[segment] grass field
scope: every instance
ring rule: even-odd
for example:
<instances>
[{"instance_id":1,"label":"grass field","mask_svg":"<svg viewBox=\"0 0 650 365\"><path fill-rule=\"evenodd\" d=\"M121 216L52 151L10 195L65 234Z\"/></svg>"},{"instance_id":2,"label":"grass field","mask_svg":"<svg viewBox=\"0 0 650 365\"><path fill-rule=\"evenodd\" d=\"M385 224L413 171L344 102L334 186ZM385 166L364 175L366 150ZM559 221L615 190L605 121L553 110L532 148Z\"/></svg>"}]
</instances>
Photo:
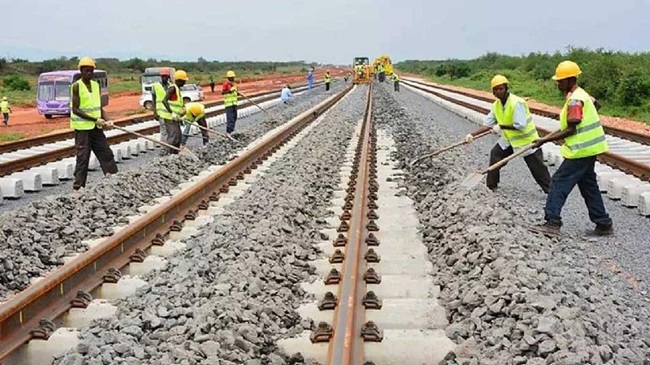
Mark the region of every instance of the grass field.
<instances>
[{"instance_id":1,"label":"grass field","mask_svg":"<svg viewBox=\"0 0 650 365\"><path fill-rule=\"evenodd\" d=\"M562 107L564 100L557 88L556 84L553 80L543 81L535 80L526 73L515 70L502 71L507 77L510 82L512 92L522 97L529 97L534 100L544 104ZM427 75L426 78L438 83L465 87L490 92L490 79L499 71L487 73L480 72L467 77L452 79L447 75L440 77L433 75ZM650 124L650 110L646 107L625 107L609 105L601 100L602 108L599 112L604 115L626 118L639 121Z\"/></svg>"},{"instance_id":2,"label":"grass field","mask_svg":"<svg viewBox=\"0 0 650 365\"><path fill-rule=\"evenodd\" d=\"M37 76L21 76L30 82L31 90L25 91L10 91L5 89L0 81L0 97L7 96L11 106L28 106L32 107L36 105L36 92ZM109 93L119 93L132 91L135 92L140 92L140 81L139 83L140 74L135 73L131 74L109 74ZM223 81L223 75L212 73L189 73L190 83L196 83L205 84L209 83L211 74L217 84ZM270 73L255 70L250 70L239 72L235 70L239 79L267 75ZM292 68L278 68L273 74L286 75L297 74L301 72L300 68L294 67Z\"/></svg>"}]
</instances>

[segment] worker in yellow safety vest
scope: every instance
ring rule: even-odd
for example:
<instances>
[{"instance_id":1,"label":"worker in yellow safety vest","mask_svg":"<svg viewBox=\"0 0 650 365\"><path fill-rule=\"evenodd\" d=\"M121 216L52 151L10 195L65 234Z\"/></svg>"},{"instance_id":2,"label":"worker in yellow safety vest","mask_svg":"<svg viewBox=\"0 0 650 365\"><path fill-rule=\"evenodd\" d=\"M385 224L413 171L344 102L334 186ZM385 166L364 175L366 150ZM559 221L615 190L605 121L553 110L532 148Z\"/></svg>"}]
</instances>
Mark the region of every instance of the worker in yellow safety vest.
<instances>
[{"instance_id":1,"label":"worker in yellow safety vest","mask_svg":"<svg viewBox=\"0 0 650 365\"><path fill-rule=\"evenodd\" d=\"M165 68L160 71L161 81L153 84L151 92L152 96L152 104L154 119L158 120L160 127L160 140L165 142L169 142L168 140L165 120L160 117L159 112L165 114L166 110L162 102L170 85L170 69Z\"/></svg>"},{"instance_id":2,"label":"worker in yellow safety vest","mask_svg":"<svg viewBox=\"0 0 650 365\"><path fill-rule=\"evenodd\" d=\"M201 132L203 145L209 144L209 136L207 123L205 115L205 106L198 102L191 102L187 104L186 103L185 108L186 112L182 119L184 123L183 135L181 144L182 146L186 145L192 123L196 123L204 128L199 128Z\"/></svg>"},{"instance_id":3,"label":"worker in yellow safety vest","mask_svg":"<svg viewBox=\"0 0 650 365\"><path fill-rule=\"evenodd\" d=\"M329 91L331 82L332 82L332 77L329 70L327 70L325 75L324 78L325 83L326 91Z\"/></svg>"},{"instance_id":4,"label":"worker in yellow safety vest","mask_svg":"<svg viewBox=\"0 0 650 365\"><path fill-rule=\"evenodd\" d=\"M234 131L236 125L236 121L238 116L237 106L238 102L238 91L237 86L235 81L236 75L234 71L231 70L226 72L226 80L222 86L222 93L224 100L224 105L226 113L226 134L231 137L231 135Z\"/></svg>"},{"instance_id":5,"label":"worker in yellow safety vest","mask_svg":"<svg viewBox=\"0 0 650 365\"><path fill-rule=\"evenodd\" d=\"M101 102L101 93L99 83L91 78L96 67L94 60L88 57L84 57L79 60L78 68L82 77L71 85L70 116L70 126L74 131L76 158L76 163L74 173L73 189L78 190L85 187L86 183L91 152L94 153L105 175L118 173L118 171L112 150L102 129L110 129L113 125L112 121L107 121Z\"/></svg>"},{"instance_id":6,"label":"worker in yellow safety vest","mask_svg":"<svg viewBox=\"0 0 650 365\"><path fill-rule=\"evenodd\" d=\"M577 78L582 72L577 64L571 61L564 61L558 64L553 78L557 83L558 88L566 97L565 103L560 114L560 130L535 141L533 146L538 147L545 143L560 140L565 140L560 150L564 159L562 163L552 178L550 191L547 197L545 208L545 224L529 227L530 230L549 236L558 236L562 225L561 211L571 191L577 185L587 206L590 220L596 224L595 229L587 233L590 235L605 236L613 233L613 223L605 208L597 181L597 176L595 172L595 163L599 155L609 150L604 130L602 126L598 112L598 103L585 90L578 86Z\"/></svg>"},{"instance_id":7,"label":"worker in yellow safety vest","mask_svg":"<svg viewBox=\"0 0 650 365\"><path fill-rule=\"evenodd\" d=\"M400 80L398 75L394 72L393 73L391 76L392 81L393 79L394 85L394 90L395 92L399 92L399 82Z\"/></svg>"},{"instance_id":8,"label":"worker in yellow safety vest","mask_svg":"<svg viewBox=\"0 0 650 365\"><path fill-rule=\"evenodd\" d=\"M0 102L0 111L2 112L3 116L3 122L5 126L8 126L9 116L10 113L12 112L9 104L8 99L5 95Z\"/></svg>"},{"instance_id":9,"label":"worker in yellow safety vest","mask_svg":"<svg viewBox=\"0 0 650 365\"><path fill-rule=\"evenodd\" d=\"M162 101L163 107L158 113L159 117L163 119L165 123L167 134L167 143L179 149L182 141L181 122L181 116L185 114L184 101L182 96L181 89L189 79L185 70L177 70L174 75L174 83L167 88L165 95ZM176 154L180 151L174 149L168 148L168 152L172 154Z\"/></svg>"},{"instance_id":10,"label":"worker in yellow safety vest","mask_svg":"<svg viewBox=\"0 0 650 365\"><path fill-rule=\"evenodd\" d=\"M501 137L491 151L489 164L492 165L511 155L516 151L530 146L539 136L528 106L525 100L509 92L509 83L506 77L497 74L491 81L491 86L493 94L496 98L488 115L485 120L484 125L466 136L465 141L471 143L474 137L491 129L496 135L500 133ZM550 174L543 160L543 153L541 149L534 148L524 154L524 160L535 180L546 194L550 188ZM487 173L486 183L487 187L494 191L497 187L500 180L500 170L496 169Z\"/></svg>"}]
</instances>

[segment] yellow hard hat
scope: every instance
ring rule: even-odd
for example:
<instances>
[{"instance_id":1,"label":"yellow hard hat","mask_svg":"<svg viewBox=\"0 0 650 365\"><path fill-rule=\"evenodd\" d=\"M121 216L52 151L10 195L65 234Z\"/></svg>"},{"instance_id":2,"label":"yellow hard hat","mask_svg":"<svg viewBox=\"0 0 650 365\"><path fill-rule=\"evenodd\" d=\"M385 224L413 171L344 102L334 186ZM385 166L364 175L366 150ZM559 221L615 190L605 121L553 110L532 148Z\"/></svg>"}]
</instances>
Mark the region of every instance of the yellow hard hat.
<instances>
[{"instance_id":1,"label":"yellow hard hat","mask_svg":"<svg viewBox=\"0 0 650 365\"><path fill-rule=\"evenodd\" d=\"M79 60L78 66L79 70L80 68L86 66L96 68L96 65L93 59L89 57L83 57Z\"/></svg>"},{"instance_id":2,"label":"yellow hard hat","mask_svg":"<svg viewBox=\"0 0 650 365\"><path fill-rule=\"evenodd\" d=\"M227 70L226 77L228 78L232 77L236 77L236 75L234 71L230 70L228 72Z\"/></svg>"},{"instance_id":3,"label":"yellow hard hat","mask_svg":"<svg viewBox=\"0 0 650 365\"><path fill-rule=\"evenodd\" d=\"M196 116L202 113L204 109L202 105L199 103L191 103L188 108L191 114L192 114L195 116Z\"/></svg>"},{"instance_id":4,"label":"yellow hard hat","mask_svg":"<svg viewBox=\"0 0 650 365\"><path fill-rule=\"evenodd\" d=\"M555 74L552 78L554 80L560 80L572 77L576 77L582 73L579 67L575 62L569 61L564 61L559 63L556 69Z\"/></svg>"},{"instance_id":5,"label":"yellow hard hat","mask_svg":"<svg viewBox=\"0 0 650 365\"><path fill-rule=\"evenodd\" d=\"M7 101L8 100L6 96L2 98L3 101Z\"/></svg>"},{"instance_id":6,"label":"yellow hard hat","mask_svg":"<svg viewBox=\"0 0 650 365\"><path fill-rule=\"evenodd\" d=\"M508 84L509 82L505 76L501 75L496 75L492 78L491 83L491 88L493 88L496 86L504 84Z\"/></svg>"},{"instance_id":7,"label":"yellow hard hat","mask_svg":"<svg viewBox=\"0 0 650 365\"><path fill-rule=\"evenodd\" d=\"M174 75L174 79L179 80L183 80L187 81L188 80L188 76L186 72L187 71L181 70L177 70Z\"/></svg>"}]
</instances>

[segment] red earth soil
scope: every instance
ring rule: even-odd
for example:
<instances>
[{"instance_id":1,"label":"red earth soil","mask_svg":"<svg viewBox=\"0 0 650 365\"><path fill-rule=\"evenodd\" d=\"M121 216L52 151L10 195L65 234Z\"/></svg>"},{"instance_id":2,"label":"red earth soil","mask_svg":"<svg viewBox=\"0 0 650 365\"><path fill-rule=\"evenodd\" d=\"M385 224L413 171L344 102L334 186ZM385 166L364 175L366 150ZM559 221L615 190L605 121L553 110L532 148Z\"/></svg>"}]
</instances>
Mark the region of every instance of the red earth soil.
<instances>
[{"instance_id":1,"label":"red earth soil","mask_svg":"<svg viewBox=\"0 0 650 365\"><path fill-rule=\"evenodd\" d=\"M616 127L622 129L636 132L650 137L650 125L640 122L623 118L600 115L602 124L606 126ZM408 76L430 84L443 86L449 89L461 91L484 97L488 97L494 99L493 93L467 88L450 85L436 84L436 83L422 78L417 75L409 74ZM561 110L561 108L540 103L531 98L527 98L529 106L535 108L549 112L559 114Z\"/></svg>"},{"instance_id":2,"label":"red earth soil","mask_svg":"<svg viewBox=\"0 0 650 365\"><path fill-rule=\"evenodd\" d=\"M44 116L39 115L35 107L13 107L8 127L0 126L0 135L9 134L21 134L27 137L33 137L57 131L69 129L69 117L54 117L48 120ZM274 75L238 80L239 89L244 95L279 89L286 84L306 84L307 80L306 75ZM139 105L140 91L128 91L110 95L109 105L104 108L109 118L113 120L141 114L146 115L146 111ZM205 99L203 102L217 101L222 99L220 92L220 80L215 80L216 84L214 94L207 85L202 85ZM333 68L330 73L334 76L342 76L347 70ZM321 71L315 71L315 80L322 80L325 73Z\"/></svg>"}]
</instances>

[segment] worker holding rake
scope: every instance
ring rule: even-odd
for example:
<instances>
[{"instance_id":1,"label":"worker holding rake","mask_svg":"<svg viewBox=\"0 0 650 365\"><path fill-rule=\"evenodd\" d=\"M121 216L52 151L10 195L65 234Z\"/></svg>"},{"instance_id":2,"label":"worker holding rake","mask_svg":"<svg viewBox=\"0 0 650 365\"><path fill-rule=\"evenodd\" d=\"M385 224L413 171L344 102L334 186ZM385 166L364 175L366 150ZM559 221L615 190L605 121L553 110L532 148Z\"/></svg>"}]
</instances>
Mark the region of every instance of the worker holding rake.
<instances>
[{"instance_id":1,"label":"worker holding rake","mask_svg":"<svg viewBox=\"0 0 650 365\"><path fill-rule=\"evenodd\" d=\"M494 133L503 135L490 152L490 166L495 164L519 150L529 147L533 142L539 138L533 119L526 101L520 97L510 93L508 80L503 75L496 75L491 81L492 92L497 99L492 105L492 109L486 118L485 125L465 137L465 143L471 143L475 137L491 129ZM528 150L524 155L524 159L534 179L544 192L548 193L550 186L550 174L543 160L543 152L538 148ZM496 190L500 179L500 172L498 168L487 172L486 186L491 190Z\"/></svg>"}]
</instances>

